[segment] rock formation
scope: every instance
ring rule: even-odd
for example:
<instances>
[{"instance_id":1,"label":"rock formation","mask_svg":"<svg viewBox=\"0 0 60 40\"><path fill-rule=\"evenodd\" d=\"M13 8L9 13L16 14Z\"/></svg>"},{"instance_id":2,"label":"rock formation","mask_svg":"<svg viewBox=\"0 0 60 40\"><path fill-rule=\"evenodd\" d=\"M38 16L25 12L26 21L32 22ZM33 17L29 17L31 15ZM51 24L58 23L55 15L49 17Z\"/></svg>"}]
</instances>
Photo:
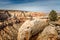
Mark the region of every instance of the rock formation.
<instances>
[{"instance_id":1,"label":"rock formation","mask_svg":"<svg viewBox=\"0 0 60 40\"><path fill-rule=\"evenodd\" d=\"M45 19L36 19L32 20L27 20L21 27L21 29L20 27L18 31L18 35L17 39L20 40L29 40L31 36L35 35L36 34L40 31L44 29L48 24L48 21Z\"/></svg>"},{"instance_id":2,"label":"rock formation","mask_svg":"<svg viewBox=\"0 0 60 40\"><path fill-rule=\"evenodd\" d=\"M55 27L49 26L47 26L38 37L37 40L57 40L58 34L56 30L55 31Z\"/></svg>"},{"instance_id":3,"label":"rock formation","mask_svg":"<svg viewBox=\"0 0 60 40\"><path fill-rule=\"evenodd\" d=\"M3 21L8 19L8 17L12 17L11 16L8 11L3 12L5 13L0 13L0 21Z\"/></svg>"}]
</instances>

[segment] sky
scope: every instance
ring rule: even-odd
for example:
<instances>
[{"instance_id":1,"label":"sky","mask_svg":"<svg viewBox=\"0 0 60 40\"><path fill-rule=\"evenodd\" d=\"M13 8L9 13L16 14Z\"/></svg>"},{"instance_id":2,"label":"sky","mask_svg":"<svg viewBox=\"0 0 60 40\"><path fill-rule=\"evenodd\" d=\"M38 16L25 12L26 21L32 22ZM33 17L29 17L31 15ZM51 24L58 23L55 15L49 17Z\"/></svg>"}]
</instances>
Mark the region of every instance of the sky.
<instances>
[{"instance_id":1,"label":"sky","mask_svg":"<svg viewBox=\"0 0 60 40\"><path fill-rule=\"evenodd\" d=\"M25 11L23 10L28 11L33 11L38 12L42 11L43 12L47 12L53 10L60 11L60 0L0 0L0 9L4 9L13 10L21 10Z\"/></svg>"}]
</instances>

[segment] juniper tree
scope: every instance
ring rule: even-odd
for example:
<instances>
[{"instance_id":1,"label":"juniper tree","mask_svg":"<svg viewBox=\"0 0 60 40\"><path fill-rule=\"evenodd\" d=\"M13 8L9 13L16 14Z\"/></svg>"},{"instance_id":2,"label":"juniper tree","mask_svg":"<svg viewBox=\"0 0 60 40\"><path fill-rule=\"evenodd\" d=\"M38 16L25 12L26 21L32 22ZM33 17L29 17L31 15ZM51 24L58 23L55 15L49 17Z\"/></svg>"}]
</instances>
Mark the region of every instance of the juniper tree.
<instances>
[{"instance_id":1,"label":"juniper tree","mask_svg":"<svg viewBox=\"0 0 60 40\"><path fill-rule=\"evenodd\" d=\"M49 19L52 21L56 21L57 19L57 12L54 10L52 10L49 15Z\"/></svg>"}]
</instances>

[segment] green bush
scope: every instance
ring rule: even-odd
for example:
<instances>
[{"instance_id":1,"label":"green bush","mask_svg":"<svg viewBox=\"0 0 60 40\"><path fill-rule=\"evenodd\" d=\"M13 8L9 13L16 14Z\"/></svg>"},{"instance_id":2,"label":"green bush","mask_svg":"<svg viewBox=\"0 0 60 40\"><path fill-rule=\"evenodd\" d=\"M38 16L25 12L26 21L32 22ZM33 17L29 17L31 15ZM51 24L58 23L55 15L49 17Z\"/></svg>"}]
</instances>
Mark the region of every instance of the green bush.
<instances>
[{"instance_id":1,"label":"green bush","mask_svg":"<svg viewBox=\"0 0 60 40\"><path fill-rule=\"evenodd\" d=\"M52 21L56 21L57 19L57 14L55 10L52 10L49 15L49 19Z\"/></svg>"}]
</instances>

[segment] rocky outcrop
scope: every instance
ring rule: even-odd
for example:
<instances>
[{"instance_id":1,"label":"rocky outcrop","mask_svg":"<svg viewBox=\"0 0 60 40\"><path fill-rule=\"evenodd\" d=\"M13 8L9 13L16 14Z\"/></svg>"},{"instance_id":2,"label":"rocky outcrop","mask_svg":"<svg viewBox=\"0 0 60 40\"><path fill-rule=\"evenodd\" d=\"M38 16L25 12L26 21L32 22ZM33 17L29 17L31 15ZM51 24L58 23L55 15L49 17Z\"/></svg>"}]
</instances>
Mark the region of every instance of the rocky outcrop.
<instances>
[{"instance_id":1,"label":"rocky outcrop","mask_svg":"<svg viewBox=\"0 0 60 40\"><path fill-rule=\"evenodd\" d=\"M58 34L56 30L55 31L55 27L49 26L48 26L42 31L41 35L40 33L37 39L38 40L57 40Z\"/></svg>"},{"instance_id":2,"label":"rocky outcrop","mask_svg":"<svg viewBox=\"0 0 60 40\"><path fill-rule=\"evenodd\" d=\"M56 26L56 29L58 34L58 38L56 39L60 40L60 26Z\"/></svg>"},{"instance_id":3,"label":"rocky outcrop","mask_svg":"<svg viewBox=\"0 0 60 40\"><path fill-rule=\"evenodd\" d=\"M27 20L21 27L21 29L20 27L18 31L18 35L17 39L20 40L29 40L31 36L35 35L36 34L40 31L44 29L48 24L48 21L45 19L36 19L32 20Z\"/></svg>"}]
</instances>

